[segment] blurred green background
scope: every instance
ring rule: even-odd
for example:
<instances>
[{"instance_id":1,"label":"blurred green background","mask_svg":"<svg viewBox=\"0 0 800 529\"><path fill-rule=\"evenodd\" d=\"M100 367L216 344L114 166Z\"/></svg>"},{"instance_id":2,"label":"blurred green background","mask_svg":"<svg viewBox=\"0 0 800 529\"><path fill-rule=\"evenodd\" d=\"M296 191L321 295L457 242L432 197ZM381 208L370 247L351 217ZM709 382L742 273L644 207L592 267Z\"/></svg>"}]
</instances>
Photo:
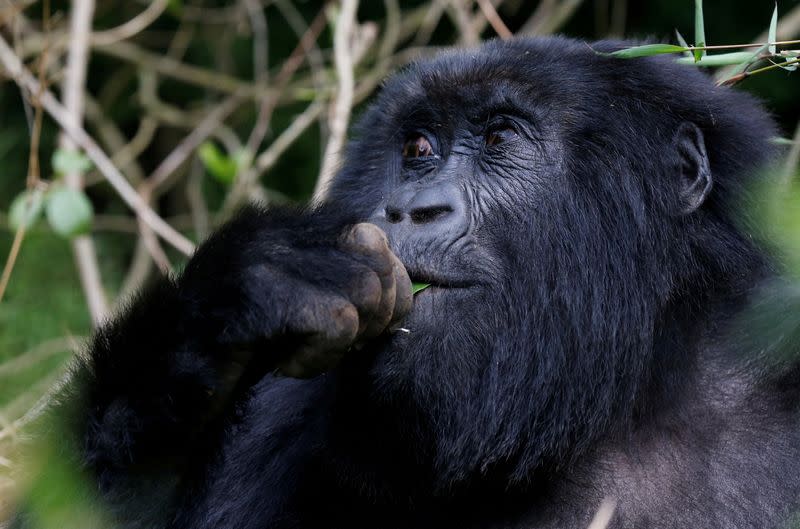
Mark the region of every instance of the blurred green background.
<instances>
[{"instance_id":1,"label":"blurred green background","mask_svg":"<svg viewBox=\"0 0 800 529\"><path fill-rule=\"evenodd\" d=\"M215 110L231 98L231 85L250 90L211 129L211 133L153 186L152 207L174 227L196 243L245 200L304 202L312 195L329 135L328 108L337 88L332 49L338 4L317 1L239 0L164 0L160 2L100 0L92 20L96 32L139 20L147 24L91 44L86 85L86 129L113 158L130 184L141 193L149 193L147 177ZM65 360L91 332L92 318L78 273L70 238L58 235L43 218L24 233L0 308L0 430L24 416L59 375ZM496 37L496 31L476 1L361 1L352 46L356 50L354 118L388 73L415 58L436 52L437 48ZM555 32L582 38L646 38L675 43L675 28L691 41L694 31L694 1L546 0L488 0L511 33L540 34ZM91 169L80 175L94 210L88 241L94 248L106 307L112 312L126 294L155 274L179 269L186 257L163 241L154 246L116 192L97 171ZM0 0L0 33L35 74L41 74L57 97L70 71L65 66L69 43L70 1ZM5 264L16 234L7 215L12 201L25 190L36 110L6 74L0 84L0 265ZM709 44L750 43L767 31L775 4L769 0L730 0L705 3L706 38ZM800 118L800 75L778 70L742 81L741 88L758 94L780 123L784 136L791 139ZM39 144L40 186L52 186L63 178L51 162L57 149L58 127L45 114ZM779 39L796 39L800 33L800 0L779 1ZM282 133L314 105L320 110L298 136L288 137ZM281 96L273 101L263 95L265 86L277 89ZM13 436L0 434L0 457ZM298 46L302 34L307 34L307 46ZM270 115L268 121L258 119L260 111Z\"/></svg>"}]
</instances>

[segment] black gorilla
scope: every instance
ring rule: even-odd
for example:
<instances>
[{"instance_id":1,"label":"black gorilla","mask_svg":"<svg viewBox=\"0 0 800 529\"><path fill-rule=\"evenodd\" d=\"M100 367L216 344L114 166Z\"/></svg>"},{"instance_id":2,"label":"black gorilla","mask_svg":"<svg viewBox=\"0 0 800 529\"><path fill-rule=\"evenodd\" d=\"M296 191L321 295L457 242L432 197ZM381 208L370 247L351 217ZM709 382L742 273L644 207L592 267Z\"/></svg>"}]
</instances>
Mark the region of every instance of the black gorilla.
<instances>
[{"instance_id":1,"label":"black gorilla","mask_svg":"<svg viewBox=\"0 0 800 529\"><path fill-rule=\"evenodd\" d=\"M164 280L137 298L124 313L98 333L76 375L73 426L84 466L121 527L260 528L586 527L604 498L617 502L611 527L775 527L791 517L800 486L797 370L769 371L751 357L737 355L728 330L755 287L773 277L773 268L734 213L753 172L772 154L773 123L752 97L714 85L704 74L666 58L622 60L596 53L619 45L554 39L500 41L412 66L390 80L361 120L325 205L302 211L249 209L209 239L175 280ZM412 299L410 280L433 285Z\"/></svg>"}]
</instances>

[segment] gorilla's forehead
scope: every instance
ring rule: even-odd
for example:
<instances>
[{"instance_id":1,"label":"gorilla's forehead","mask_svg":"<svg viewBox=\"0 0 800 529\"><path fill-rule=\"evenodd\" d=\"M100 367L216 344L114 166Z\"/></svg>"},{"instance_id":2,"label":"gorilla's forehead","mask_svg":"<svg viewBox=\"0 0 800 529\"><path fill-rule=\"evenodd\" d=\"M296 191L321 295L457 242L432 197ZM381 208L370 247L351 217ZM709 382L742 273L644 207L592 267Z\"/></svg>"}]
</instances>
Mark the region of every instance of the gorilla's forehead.
<instances>
[{"instance_id":1,"label":"gorilla's forehead","mask_svg":"<svg viewBox=\"0 0 800 529\"><path fill-rule=\"evenodd\" d=\"M567 83L571 88L563 88L571 75L557 67L554 61L562 62L563 58L552 50L554 43L561 40L538 39L534 40L517 40L507 43L497 41L473 50L450 51L432 60L416 63L389 81L382 91L379 103L397 117L408 117L411 112L437 114L444 118L466 117L479 120L485 118L484 114L494 110L528 112L536 108L554 108L567 106L572 98L577 97L576 82ZM582 49L580 54L585 55L588 49Z\"/></svg>"}]
</instances>

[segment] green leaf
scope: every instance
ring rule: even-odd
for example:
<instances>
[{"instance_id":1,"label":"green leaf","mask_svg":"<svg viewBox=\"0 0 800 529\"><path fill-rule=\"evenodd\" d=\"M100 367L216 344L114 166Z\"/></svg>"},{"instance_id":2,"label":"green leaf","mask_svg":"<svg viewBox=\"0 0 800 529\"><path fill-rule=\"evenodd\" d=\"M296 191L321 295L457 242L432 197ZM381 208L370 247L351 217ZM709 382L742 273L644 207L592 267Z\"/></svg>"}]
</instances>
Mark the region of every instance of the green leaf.
<instances>
[{"instance_id":1,"label":"green leaf","mask_svg":"<svg viewBox=\"0 0 800 529\"><path fill-rule=\"evenodd\" d=\"M25 191L21 193L15 198L11 204L9 212L9 223L11 228L16 231L22 226L27 230L33 226L40 217L43 209L43 192L38 189L31 191Z\"/></svg>"},{"instance_id":2,"label":"green leaf","mask_svg":"<svg viewBox=\"0 0 800 529\"><path fill-rule=\"evenodd\" d=\"M249 169L253 161L253 156L247 149L243 148L233 153L231 158L237 166L237 172L245 171Z\"/></svg>"},{"instance_id":3,"label":"green leaf","mask_svg":"<svg viewBox=\"0 0 800 529\"><path fill-rule=\"evenodd\" d=\"M702 0L695 0L695 47L702 47L706 46ZM706 51L695 49L694 54L695 61L699 61L706 55Z\"/></svg>"},{"instance_id":4,"label":"green leaf","mask_svg":"<svg viewBox=\"0 0 800 529\"><path fill-rule=\"evenodd\" d=\"M412 282L412 295L414 295L427 288L431 285L431 284L414 282L413 284Z\"/></svg>"},{"instance_id":5,"label":"green leaf","mask_svg":"<svg viewBox=\"0 0 800 529\"><path fill-rule=\"evenodd\" d=\"M48 222L55 232L65 237L70 238L88 232L90 228L93 216L93 207L83 191L61 186L49 192L46 196L46 214Z\"/></svg>"},{"instance_id":6,"label":"green leaf","mask_svg":"<svg viewBox=\"0 0 800 529\"><path fill-rule=\"evenodd\" d=\"M776 1L774 10L772 16L769 28L768 35L768 42L771 43L768 48L770 54L776 54L776 45L773 43L777 42L777 33L778 11L778 6Z\"/></svg>"},{"instance_id":7,"label":"green leaf","mask_svg":"<svg viewBox=\"0 0 800 529\"><path fill-rule=\"evenodd\" d=\"M689 50L689 48L667 44L648 44L650 45L645 45L628 48L620 50L607 54L602 54L620 58L632 58L645 57L666 54L681 53Z\"/></svg>"},{"instance_id":8,"label":"green leaf","mask_svg":"<svg viewBox=\"0 0 800 529\"><path fill-rule=\"evenodd\" d=\"M92 162L86 155L79 151L70 149L69 150L60 148L55 151L51 160L53 171L60 175L75 173L84 173L92 168Z\"/></svg>"},{"instance_id":9,"label":"green leaf","mask_svg":"<svg viewBox=\"0 0 800 529\"><path fill-rule=\"evenodd\" d=\"M752 53L750 58L741 62L731 73L731 78L743 72L752 64L756 62L760 59L760 55L765 52L768 48L768 44L765 44Z\"/></svg>"},{"instance_id":10,"label":"green leaf","mask_svg":"<svg viewBox=\"0 0 800 529\"><path fill-rule=\"evenodd\" d=\"M235 179L239 169L239 164L237 160L221 152L213 142L205 142L198 148L198 154L208 172L217 180L223 184L228 185L232 184Z\"/></svg>"},{"instance_id":11,"label":"green leaf","mask_svg":"<svg viewBox=\"0 0 800 529\"><path fill-rule=\"evenodd\" d=\"M707 55L699 61L695 61L694 57L682 57L677 59L677 63L693 65L704 67L712 67L734 65L738 65L744 62L749 62L753 57L753 52L732 52L730 53L712 55Z\"/></svg>"},{"instance_id":12,"label":"green leaf","mask_svg":"<svg viewBox=\"0 0 800 529\"><path fill-rule=\"evenodd\" d=\"M682 54L686 57L691 58L693 57L691 51L689 51L689 45L680 32L676 29L675 31L676 35L679 45L685 48L686 48L686 51Z\"/></svg>"},{"instance_id":13,"label":"green leaf","mask_svg":"<svg viewBox=\"0 0 800 529\"><path fill-rule=\"evenodd\" d=\"M781 57L785 58L785 62L784 64L778 63L781 68L790 72L798 70L798 64L797 60L800 55L800 50L782 50L777 54ZM785 63L789 63L787 66Z\"/></svg>"}]
</instances>

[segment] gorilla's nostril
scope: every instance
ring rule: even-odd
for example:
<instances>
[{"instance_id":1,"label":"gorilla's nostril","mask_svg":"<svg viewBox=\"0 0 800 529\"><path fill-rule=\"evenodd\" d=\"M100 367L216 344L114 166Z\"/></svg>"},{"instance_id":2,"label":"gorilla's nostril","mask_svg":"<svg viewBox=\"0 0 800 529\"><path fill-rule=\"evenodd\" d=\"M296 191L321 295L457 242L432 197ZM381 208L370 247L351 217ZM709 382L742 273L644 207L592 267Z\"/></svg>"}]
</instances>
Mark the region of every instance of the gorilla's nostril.
<instances>
[{"instance_id":1,"label":"gorilla's nostril","mask_svg":"<svg viewBox=\"0 0 800 529\"><path fill-rule=\"evenodd\" d=\"M403 218L403 214L399 210L395 209L388 209L387 207L386 214L386 219L391 223L395 224L401 222Z\"/></svg>"},{"instance_id":2,"label":"gorilla's nostril","mask_svg":"<svg viewBox=\"0 0 800 529\"><path fill-rule=\"evenodd\" d=\"M418 208L413 209L410 213L410 218L414 224L421 224L433 222L453 212L453 208L446 205L434 206Z\"/></svg>"}]
</instances>

